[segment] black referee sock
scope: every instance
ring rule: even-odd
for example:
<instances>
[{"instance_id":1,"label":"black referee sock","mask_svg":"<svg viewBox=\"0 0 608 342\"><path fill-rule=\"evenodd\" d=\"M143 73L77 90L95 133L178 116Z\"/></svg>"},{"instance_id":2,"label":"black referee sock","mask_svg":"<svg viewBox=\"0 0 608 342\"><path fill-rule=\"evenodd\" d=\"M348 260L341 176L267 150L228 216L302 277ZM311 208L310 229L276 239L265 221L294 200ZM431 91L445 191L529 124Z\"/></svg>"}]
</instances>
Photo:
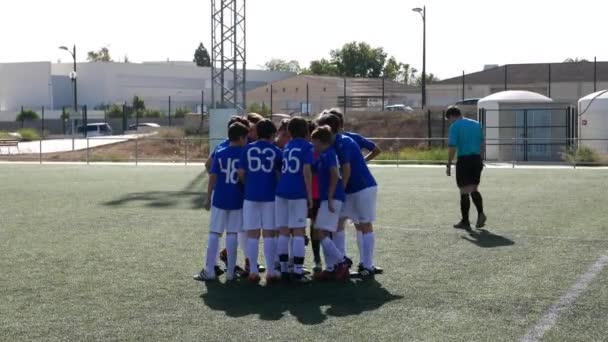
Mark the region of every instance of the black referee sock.
<instances>
[{"instance_id":1,"label":"black referee sock","mask_svg":"<svg viewBox=\"0 0 608 342\"><path fill-rule=\"evenodd\" d=\"M469 223L469 217L470 203L469 194L461 194L460 207L461 205L462 222L465 223Z\"/></svg>"},{"instance_id":2,"label":"black referee sock","mask_svg":"<svg viewBox=\"0 0 608 342\"><path fill-rule=\"evenodd\" d=\"M483 202L481 194L477 191L471 193L471 197L474 204L479 214L483 213Z\"/></svg>"}]
</instances>

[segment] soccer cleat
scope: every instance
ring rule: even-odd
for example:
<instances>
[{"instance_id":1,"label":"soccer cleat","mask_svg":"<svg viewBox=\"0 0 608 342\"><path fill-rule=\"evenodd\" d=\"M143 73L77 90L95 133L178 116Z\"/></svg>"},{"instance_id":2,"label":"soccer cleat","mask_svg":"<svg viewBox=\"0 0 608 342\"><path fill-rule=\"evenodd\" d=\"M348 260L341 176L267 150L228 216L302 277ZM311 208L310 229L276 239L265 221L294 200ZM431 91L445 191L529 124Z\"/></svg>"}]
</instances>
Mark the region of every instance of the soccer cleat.
<instances>
[{"instance_id":1,"label":"soccer cleat","mask_svg":"<svg viewBox=\"0 0 608 342\"><path fill-rule=\"evenodd\" d=\"M265 273L266 271L266 267L262 265L258 264L258 272L261 273Z\"/></svg>"},{"instance_id":2,"label":"soccer cleat","mask_svg":"<svg viewBox=\"0 0 608 342\"><path fill-rule=\"evenodd\" d=\"M227 251L225 248L221 250L219 254L219 258L227 267Z\"/></svg>"},{"instance_id":3,"label":"soccer cleat","mask_svg":"<svg viewBox=\"0 0 608 342\"><path fill-rule=\"evenodd\" d=\"M467 231L471 231L471 226L469 222L460 221L460 222L454 225L453 227L456 229L462 229Z\"/></svg>"},{"instance_id":4,"label":"soccer cleat","mask_svg":"<svg viewBox=\"0 0 608 342\"><path fill-rule=\"evenodd\" d=\"M364 267L359 273L359 278L363 280L375 279L374 278L374 274L373 270L365 269Z\"/></svg>"},{"instance_id":5,"label":"soccer cleat","mask_svg":"<svg viewBox=\"0 0 608 342\"><path fill-rule=\"evenodd\" d=\"M347 264L342 263L338 265L335 271L335 279L338 281L345 281L349 279L350 273Z\"/></svg>"},{"instance_id":6,"label":"soccer cleat","mask_svg":"<svg viewBox=\"0 0 608 342\"><path fill-rule=\"evenodd\" d=\"M330 281L334 279L335 277L335 272L333 271L324 270L324 271L314 274L313 279L317 281L322 281L322 282L326 281Z\"/></svg>"},{"instance_id":7,"label":"soccer cleat","mask_svg":"<svg viewBox=\"0 0 608 342\"><path fill-rule=\"evenodd\" d=\"M218 277L224 274L225 272L222 268L222 267L218 265L217 264L214 268L216 276Z\"/></svg>"},{"instance_id":8,"label":"soccer cleat","mask_svg":"<svg viewBox=\"0 0 608 342\"><path fill-rule=\"evenodd\" d=\"M303 276L304 275L310 275L311 273L311 272L308 268L304 267L302 267Z\"/></svg>"},{"instance_id":9,"label":"soccer cleat","mask_svg":"<svg viewBox=\"0 0 608 342\"><path fill-rule=\"evenodd\" d=\"M250 273L246 271L239 266L237 266L239 265L235 266L234 271L235 276L239 278L244 278L248 276L249 274Z\"/></svg>"},{"instance_id":10,"label":"soccer cleat","mask_svg":"<svg viewBox=\"0 0 608 342\"><path fill-rule=\"evenodd\" d=\"M260 281L261 280L259 274L249 274L248 279L247 277L248 282L252 283L253 284L258 284Z\"/></svg>"},{"instance_id":11,"label":"soccer cleat","mask_svg":"<svg viewBox=\"0 0 608 342\"><path fill-rule=\"evenodd\" d=\"M322 272L323 271L322 266L322 264L320 263L315 263L315 265L312 270L313 274L314 275L315 275Z\"/></svg>"},{"instance_id":12,"label":"soccer cleat","mask_svg":"<svg viewBox=\"0 0 608 342\"><path fill-rule=\"evenodd\" d=\"M343 264L344 262L349 270L352 267L353 263L352 259L349 258L345 256L343 262Z\"/></svg>"},{"instance_id":13,"label":"soccer cleat","mask_svg":"<svg viewBox=\"0 0 608 342\"><path fill-rule=\"evenodd\" d=\"M373 271L375 275L382 274L384 270L381 268L374 265L372 268ZM363 264L364 263L359 263L358 268L358 272L359 272L364 269Z\"/></svg>"},{"instance_id":14,"label":"soccer cleat","mask_svg":"<svg viewBox=\"0 0 608 342\"><path fill-rule=\"evenodd\" d=\"M305 284L310 282L310 281L304 274L300 274L294 273L291 276L291 281L297 284Z\"/></svg>"},{"instance_id":15,"label":"soccer cleat","mask_svg":"<svg viewBox=\"0 0 608 342\"><path fill-rule=\"evenodd\" d=\"M205 269L204 269L199 272L199 273L194 275L193 278L194 280L199 281L205 282L208 281L213 281L217 280L217 277L218 276L209 274Z\"/></svg>"},{"instance_id":16,"label":"soccer cleat","mask_svg":"<svg viewBox=\"0 0 608 342\"><path fill-rule=\"evenodd\" d=\"M485 214L484 213L480 213L478 217L477 223L476 224L476 228L482 228L484 227L487 220L487 218Z\"/></svg>"}]
</instances>

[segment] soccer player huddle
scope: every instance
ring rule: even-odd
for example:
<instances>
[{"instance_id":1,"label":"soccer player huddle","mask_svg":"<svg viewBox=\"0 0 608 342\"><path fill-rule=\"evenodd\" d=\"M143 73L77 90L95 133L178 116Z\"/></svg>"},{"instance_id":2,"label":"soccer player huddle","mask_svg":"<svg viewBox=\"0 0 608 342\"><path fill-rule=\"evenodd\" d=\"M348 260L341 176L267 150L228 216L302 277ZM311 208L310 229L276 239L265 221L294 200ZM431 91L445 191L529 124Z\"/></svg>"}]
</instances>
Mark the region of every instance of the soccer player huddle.
<instances>
[{"instance_id":1,"label":"soccer player huddle","mask_svg":"<svg viewBox=\"0 0 608 342\"><path fill-rule=\"evenodd\" d=\"M244 118L233 116L228 123L228 139L216 147L206 164L209 175L206 210L211 210L205 268L193 277L196 281L215 281L224 271L217 263L218 255L226 264L226 280L230 281L242 277L253 283L260 283L260 272L266 271L266 284L284 281L304 282L309 281L304 263L308 241L312 246L314 258L313 279L323 281L343 281L349 278L352 261L347 257L345 227L346 220L351 220L356 228L360 262L356 276L369 280L382 271L373 264L375 238L373 227L376 213L377 184L366 163L382 152L376 145L358 134L343 131L344 122L342 113L336 109L324 110L314 122L298 116L283 120L278 130L272 121L253 113ZM258 264L260 238L263 238L263 249L266 267ZM242 251L246 259L244 270L237 265L237 249ZM225 231L225 251L219 253L219 242ZM310 240L305 232L310 218Z\"/></svg>"}]
</instances>

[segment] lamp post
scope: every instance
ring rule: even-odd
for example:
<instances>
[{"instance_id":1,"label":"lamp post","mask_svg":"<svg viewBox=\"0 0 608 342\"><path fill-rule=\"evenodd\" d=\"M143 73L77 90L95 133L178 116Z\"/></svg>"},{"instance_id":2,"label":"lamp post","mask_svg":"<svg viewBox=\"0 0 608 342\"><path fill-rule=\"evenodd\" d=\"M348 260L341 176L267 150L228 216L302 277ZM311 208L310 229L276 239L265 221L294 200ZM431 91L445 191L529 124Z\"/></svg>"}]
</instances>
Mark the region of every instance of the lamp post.
<instances>
[{"instance_id":1,"label":"lamp post","mask_svg":"<svg viewBox=\"0 0 608 342\"><path fill-rule=\"evenodd\" d=\"M58 48L60 49L69 52L73 59L73 70L70 74L70 79L72 80L73 86L73 93L74 109L74 113L78 112L77 89L77 75L76 52L76 47L74 44L72 52L66 46L62 46ZM86 138L87 132L87 131L86 127L84 127L84 132ZM72 134L74 134L74 128L72 125Z\"/></svg>"},{"instance_id":2,"label":"lamp post","mask_svg":"<svg viewBox=\"0 0 608 342\"><path fill-rule=\"evenodd\" d=\"M420 13L423 21L423 63L421 92L422 100L422 108L424 109L426 106L426 8L425 6L421 8L413 8L412 11Z\"/></svg>"}]
</instances>

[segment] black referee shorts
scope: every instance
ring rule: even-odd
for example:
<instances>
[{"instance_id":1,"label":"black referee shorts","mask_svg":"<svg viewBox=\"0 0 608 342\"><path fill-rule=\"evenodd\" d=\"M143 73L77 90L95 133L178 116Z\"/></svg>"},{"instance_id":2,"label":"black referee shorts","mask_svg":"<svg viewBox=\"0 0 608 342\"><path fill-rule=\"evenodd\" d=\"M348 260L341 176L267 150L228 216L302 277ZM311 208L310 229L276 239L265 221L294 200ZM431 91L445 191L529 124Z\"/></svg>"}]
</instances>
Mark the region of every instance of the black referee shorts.
<instances>
[{"instance_id":1,"label":"black referee shorts","mask_svg":"<svg viewBox=\"0 0 608 342\"><path fill-rule=\"evenodd\" d=\"M480 155L470 155L466 156L458 157L456 165L456 181L459 188L466 187L464 186L478 185L480 184L480 180L483 167L483 163Z\"/></svg>"}]
</instances>

